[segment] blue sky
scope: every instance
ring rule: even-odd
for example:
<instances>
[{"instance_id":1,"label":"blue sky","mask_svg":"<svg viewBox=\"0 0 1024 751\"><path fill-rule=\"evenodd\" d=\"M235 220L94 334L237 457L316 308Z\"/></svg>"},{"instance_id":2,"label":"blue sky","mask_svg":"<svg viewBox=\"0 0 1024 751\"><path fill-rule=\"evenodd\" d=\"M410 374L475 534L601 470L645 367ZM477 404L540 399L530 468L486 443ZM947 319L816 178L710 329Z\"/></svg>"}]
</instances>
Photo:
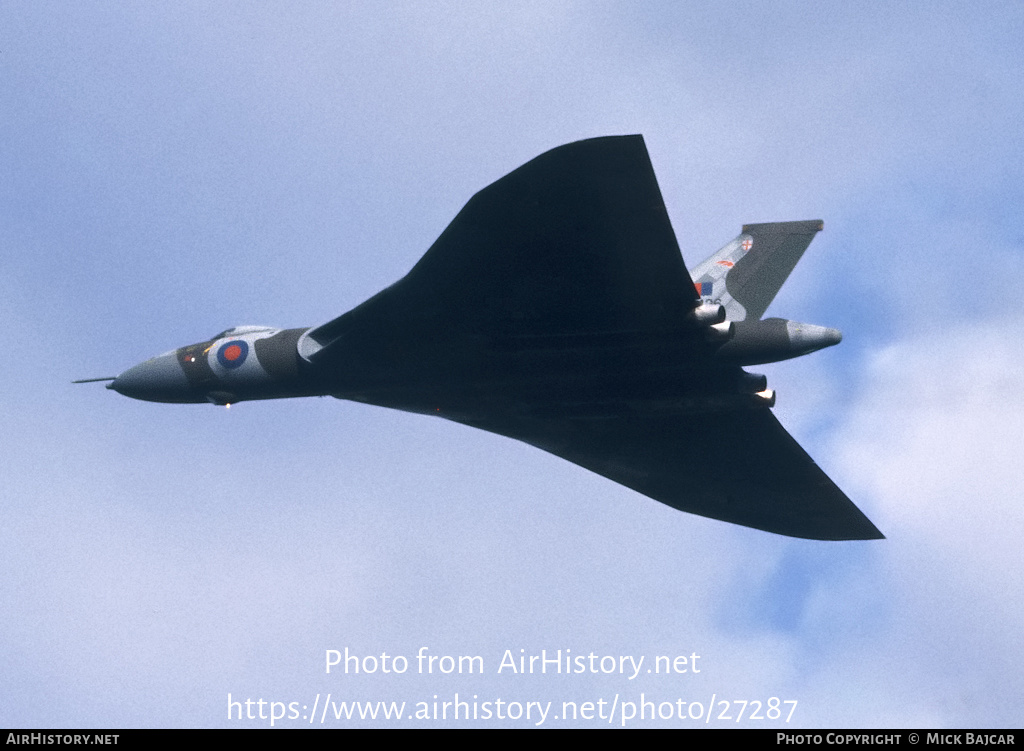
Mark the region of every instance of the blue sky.
<instances>
[{"instance_id":1,"label":"blue sky","mask_svg":"<svg viewBox=\"0 0 1024 751\"><path fill-rule=\"evenodd\" d=\"M227 718L227 696L312 705L315 699L421 702L477 695L477 701L626 701L797 700L790 727L1017 727L1023 686L1021 538L1024 534L1022 289L1022 6L1017 2L879 4L868 9L843 3L520 3L480 9L475 3L118 4L0 3L0 301L6 356L0 430L0 726L268 726ZM71 379L113 375L146 358L239 324L314 325L334 317L404 275L474 192L546 149L584 137L643 132L685 260L691 267L736 235L742 223L823 218L826 225L768 313L843 329L840 347L765 369L781 421L889 538L884 542L834 544L792 540L680 513L528 446L439 420L326 399L181 407L136 402ZM699 675L497 675L503 651L645 656L701 654ZM481 655L484 675L325 675L326 649L359 653ZM472 726L531 726L524 718L457 723ZM632 726L695 725L695 721L634 720Z\"/></svg>"}]
</instances>

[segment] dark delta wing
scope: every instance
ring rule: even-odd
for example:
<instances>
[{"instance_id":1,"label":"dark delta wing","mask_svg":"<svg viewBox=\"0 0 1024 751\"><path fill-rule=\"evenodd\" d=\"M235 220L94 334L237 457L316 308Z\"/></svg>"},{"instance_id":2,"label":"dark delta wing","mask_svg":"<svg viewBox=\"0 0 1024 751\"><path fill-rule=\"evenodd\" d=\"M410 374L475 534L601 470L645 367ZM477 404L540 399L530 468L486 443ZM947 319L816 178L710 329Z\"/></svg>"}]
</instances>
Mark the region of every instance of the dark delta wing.
<instances>
[{"instance_id":1,"label":"dark delta wing","mask_svg":"<svg viewBox=\"0 0 1024 751\"><path fill-rule=\"evenodd\" d=\"M406 279L433 293L462 290L457 305L443 304L431 313L445 320L469 321L491 334L501 333L535 335L623 331L644 331L677 326L698 300L685 268L643 139L635 136L585 141L544 154L474 196Z\"/></svg>"},{"instance_id":2,"label":"dark delta wing","mask_svg":"<svg viewBox=\"0 0 1024 751\"><path fill-rule=\"evenodd\" d=\"M860 540L885 538L874 525L810 458L767 408L680 415L668 413L588 419L532 419L508 415L489 417L470 425L524 441L679 510L787 536L820 540Z\"/></svg>"},{"instance_id":3,"label":"dark delta wing","mask_svg":"<svg viewBox=\"0 0 1024 751\"><path fill-rule=\"evenodd\" d=\"M592 139L559 147L536 158L480 191L470 200L406 277L346 314L310 332L309 337L327 347L339 337L358 336L365 331L407 332L411 326L427 337L455 333L493 337L541 336L654 330L677 327L698 301L675 238L643 139L638 135Z\"/></svg>"}]
</instances>

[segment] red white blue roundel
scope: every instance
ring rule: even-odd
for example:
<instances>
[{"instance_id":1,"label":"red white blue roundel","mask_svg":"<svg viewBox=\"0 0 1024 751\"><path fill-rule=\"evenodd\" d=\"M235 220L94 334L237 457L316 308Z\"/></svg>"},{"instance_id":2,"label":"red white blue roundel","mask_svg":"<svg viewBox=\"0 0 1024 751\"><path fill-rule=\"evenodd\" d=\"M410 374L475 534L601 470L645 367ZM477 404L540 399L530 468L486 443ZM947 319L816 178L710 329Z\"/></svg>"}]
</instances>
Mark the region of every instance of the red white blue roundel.
<instances>
[{"instance_id":1,"label":"red white blue roundel","mask_svg":"<svg viewBox=\"0 0 1024 751\"><path fill-rule=\"evenodd\" d=\"M243 340L234 340L226 343L220 347L217 353L217 360L224 368L233 369L240 367L244 362L247 356L249 348L247 343Z\"/></svg>"}]
</instances>

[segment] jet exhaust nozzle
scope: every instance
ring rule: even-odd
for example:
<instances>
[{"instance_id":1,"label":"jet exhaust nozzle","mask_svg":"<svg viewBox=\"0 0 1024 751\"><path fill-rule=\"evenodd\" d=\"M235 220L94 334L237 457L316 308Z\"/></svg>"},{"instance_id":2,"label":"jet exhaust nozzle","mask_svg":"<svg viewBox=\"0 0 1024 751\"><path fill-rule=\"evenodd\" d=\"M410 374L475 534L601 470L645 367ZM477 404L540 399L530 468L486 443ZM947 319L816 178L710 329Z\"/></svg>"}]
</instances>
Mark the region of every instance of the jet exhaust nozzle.
<instances>
[{"instance_id":1,"label":"jet exhaust nozzle","mask_svg":"<svg viewBox=\"0 0 1024 751\"><path fill-rule=\"evenodd\" d=\"M717 323L709 326L705 330L705 335L708 341L715 342L727 342L735 335L735 324L730 321Z\"/></svg>"},{"instance_id":2,"label":"jet exhaust nozzle","mask_svg":"<svg viewBox=\"0 0 1024 751\"><path fill-rule=\"evenodd\" d=\"M699 326L710 326L724 322L726 318L726 310L723 305L716 303L705 303L696 307L690 312L689 317L690 321Z\"/></svg>"},{"instance_id":3,"label":"jet exhaust nozzle","mask_svg":"<svg viewBox=\"0 0 1024 751\"><path fill-rule=\"evenodd\" d=\"M758 394L767 390L767 380L766 375L750 373L741 370L741 374L738 380L737 387L741 393L752 394Z\"/></svg>"}]
</instances>

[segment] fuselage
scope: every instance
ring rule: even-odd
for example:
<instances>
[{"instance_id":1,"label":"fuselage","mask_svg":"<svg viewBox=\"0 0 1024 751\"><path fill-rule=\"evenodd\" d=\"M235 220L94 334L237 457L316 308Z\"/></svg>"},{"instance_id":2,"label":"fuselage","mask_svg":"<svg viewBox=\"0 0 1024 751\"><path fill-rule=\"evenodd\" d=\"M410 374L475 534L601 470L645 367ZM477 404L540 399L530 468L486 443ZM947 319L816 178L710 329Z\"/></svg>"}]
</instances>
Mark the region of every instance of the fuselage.
<instances>
[{"instance_id":1,"label":"fuselage","mask_svg":"<svg viewBox=\"0 0 1024 751\"><path fill-rule=\"evenodd\" d=\"M281 329L244 325L150 359L121 373L108 387L128 397L155 402L231 404L242 401L326 395L415 412L447 414L500 409L507 411L613 413L643 408L685 411L771 405L753 395L765 391L764 377L740 372L737 367L789 359L838 343L842 336L836 330L778 319L732 324L714 323L719 317L695 315L675 329L658 332L617 332L601 334L498 338L459 334L431 339L409 336L398 366L381 368L382 353L372 350L374 343L335 342L329 361L304 356L310 349L306 328Z\"/></svg>"}]
</instances>

